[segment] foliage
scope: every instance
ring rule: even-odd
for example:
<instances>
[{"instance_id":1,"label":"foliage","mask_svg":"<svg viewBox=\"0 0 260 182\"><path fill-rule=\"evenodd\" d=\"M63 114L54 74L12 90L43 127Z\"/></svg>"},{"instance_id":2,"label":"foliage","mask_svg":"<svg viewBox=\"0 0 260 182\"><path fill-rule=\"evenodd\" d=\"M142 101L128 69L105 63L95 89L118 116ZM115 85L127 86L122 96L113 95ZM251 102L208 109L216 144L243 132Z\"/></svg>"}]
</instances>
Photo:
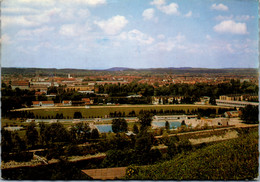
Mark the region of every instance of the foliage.
<instances>
[{"instance_id":1,"label":"foliage","mask_svg":"<svg viewBox=\"0 0 260 182\"><path fill-rule=\"evenodd\" d=\"M139 129L143 130L150 126L151 126L152 118L153 115L148 111L145 111L139 115L138 118L141 125L141 128Z\"/></svg>"},{"instance_id":2,"label":"foliage","mask_svg":"<svg viewBox=\"0 0 260 182\"><path fill-rule=\"evenodd\" d=\"M115 119L113 119L112 122L112 129L114 133L123 132L127 132L127 123L125 119L117 118Z\"/></svg>"},{"instance_id":3,"label":"foliage","mask_svg":"<svg viewBox=\"0 0 260 182\"><path fill-rule=\"evenodd\" d=\"M133 131L136 135L137 133L138 135L139 131L137 124L135 123L133 127Z\"/></svg>"},{"instance_id":4,"label":"foliage","mask_svg":"<svg viewBox=\"0 0 260 182\"><path fill-rule=\"evenodd\" d=\"M36 128L35 122L32 122L27 126L26 131L26 136L27 144L33 147L35 146L38 141L38 132Z\"/></svg>"},{"instance_id":5,"label":"foliage","mask_svg":"<svg viewBox=\"0 0 260 182\"><path fill-rule=\"evenodd\" d=\"M153 142L153 135L149 133L146 130L141 132L137 135L135 146L135 150L139 153L148 153L150 150L152 146Z\"/></svg>"},{"instance_id":6,"label":"foliage","mask_svg":"<svg viewBox=\"0 0 260 182\"><path fill-rule=\"evenodd\" d=\"M89 124L87 123L79 122L81 123L78 123L71 127L70 132L71 140L76 142L79 143L83 143L87 141L87 139L89 139L91 135Z\"/></svg>"},{"instance_id":7,"label":"foliage","mask_svg":"<svg viewBox=\"0 0 260 182\"><path fill-rule=\"evenodd\" d=\"M94 128L91 133L91 138L94 139L98 139L100 137L99 134L98 130L95 128Z\"/></svg>"},{"instance_id":8,"label":"foliage","mask_svg":"<svg viewBox=\"0 0 260 182\"><path fill-rule=\"evenodd\" d=\"M251 124L255 124L259 123L259 119L258 117L259 111L258 106L247 105L245 108L242 108L242 112L241 119L245 121L245 123Z\"/></svg>"},{"instance_id":9,"label":"foliage","mask_svg":"<svg viewBox=\"0 0 260 182\"><path fill-rule=\"evenodd\" d=\"M66 129L61 123L57 122L58 123L53 123L45 129L45 133L44 131L46 137L45 138L45 142L48 144L52 144L62 142L69 142L70 138L69 133Z\"/></svg>"},{"instance_id":10,"label":"foliage","mask_svg":"<svg viewBox=\"0 0 260 182\"><path fill-rule=\"evenodd\" d=\"M186 124L184 119L181 123L181 126L185 126Z\"/></svg>"},{"instance_id":11,"label":"foliage","mask_svg":"<svg viewBox=\"0 0 260 182\"><path fill-rule=\"evenodd\" d=\"M258 133L254 132L246 136L246 135L237 139L230 140L204 147L193 152L179 154L169 161L161 163L151 166L142 167L138 167L138 169L134 169L139 172L126 177L126 179L136 179L165 180L247 180L252 180L258 177L258 158L259 154L258 149Z\"/></svg>"},{"instance_id":12,"label":"foliage","mask_svg":"<svg viewBox=\"0 0 260 182\"><path fill-rule=\"evenodd\" d=\"M77 119L83 118L82 117L82 116L81 112L75 112L74 114L74 118Z\"/></svg>"},{"instance_id":13,"label":"foliage","mask_svg":"<svg viewBox=\"0 0 260 182\"><path fill-rule=\"evenodd\" d=\"M165 127L166 131L169 131L170 127L170 125L168 121L165 122Z\"/></svg>"}]
</instances>

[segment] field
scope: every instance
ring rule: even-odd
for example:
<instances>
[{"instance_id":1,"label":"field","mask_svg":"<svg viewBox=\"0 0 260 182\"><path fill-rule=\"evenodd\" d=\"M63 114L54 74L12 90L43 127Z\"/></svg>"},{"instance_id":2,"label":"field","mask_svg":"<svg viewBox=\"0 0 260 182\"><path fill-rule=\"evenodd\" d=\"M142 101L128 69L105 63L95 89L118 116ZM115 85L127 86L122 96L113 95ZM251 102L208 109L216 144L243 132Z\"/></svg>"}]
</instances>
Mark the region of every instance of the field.
<instances>
[{"instance_id":1,"label":"field","mask_svg":"<svg viewBox=\"0 0 260 182\"><path fill-rule=\"evenodd\" d=\"M111 113L117 112L117 113L121 112L122 115L127 115L134 110L137 115L142 110L156 110L157 112L168 110L173 110L177 111L179 110L183 110L186 112L198 109L199 108L203 109L207 109L209 108L214 109L214 108L218 111L219 108L223 108L223 107L207 105L121 105L119 106L91 106L90 108L86 108L82 106L68 107L60 107L38 108L32 108L18 109L14 111L25 111L34 113L35 116L42 117L47 117L49 116L51 118L56 116L56 114L63 114L64 118L73 118L75 112L81 112L83 118L103 118L107 117Z\"/></svg>"}]
</instances>

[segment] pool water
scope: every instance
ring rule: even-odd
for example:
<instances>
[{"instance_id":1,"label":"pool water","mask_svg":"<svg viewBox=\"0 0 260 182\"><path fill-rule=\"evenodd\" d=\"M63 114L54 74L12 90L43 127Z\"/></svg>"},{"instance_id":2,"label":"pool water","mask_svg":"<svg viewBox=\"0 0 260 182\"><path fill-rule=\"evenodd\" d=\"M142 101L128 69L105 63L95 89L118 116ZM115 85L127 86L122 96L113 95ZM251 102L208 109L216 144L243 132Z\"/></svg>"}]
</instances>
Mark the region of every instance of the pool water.
<instances>
[{"instance_id":1,"label":"pool water","mask_svg":"<svg viewBox=\"0 0 260 182\"><path fill-rule=\"evenodd\" d=\"M179 122L169 121L170 129L172 129L177 128L181 126L181 123ZM151 123L159 127L165 127L165 123L167 122L153 122Z\"/></svg>"},{"instance_id":2,"label":"pool water","mask_svg":"<svg viewBox=\"0 0 260 182\"><path fill-rule=\"evenodd\" d=\"M99 132L104 133L113 132L112 129L112 125L95 125L99 131Z\"/></svg>"}]
</instances>

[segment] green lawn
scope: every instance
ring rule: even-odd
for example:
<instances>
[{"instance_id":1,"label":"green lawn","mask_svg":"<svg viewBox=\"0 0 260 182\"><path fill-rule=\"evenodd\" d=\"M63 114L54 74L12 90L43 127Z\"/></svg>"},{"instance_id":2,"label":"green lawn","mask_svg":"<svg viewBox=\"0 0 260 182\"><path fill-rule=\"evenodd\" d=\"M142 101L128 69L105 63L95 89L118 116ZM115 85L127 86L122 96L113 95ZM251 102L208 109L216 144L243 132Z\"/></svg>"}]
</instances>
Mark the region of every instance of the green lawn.
<instances>
[{"instance_id":1,"label":"green lawn","mask_svg":"<svg viewBox=\"0 0 260 182\"><path fill-rule=\"evenodd\" d=\"M64 107L60 108L56 107L50 108L38 108L36 109L34 108L30 110L27 109L27 111L33 112L35 116L48 117L48 116L53 117L57 116L55 115L63 113L64 118L73 118L75 112L81 112L83 118L103 118L107 116L111 113L118 112L116 113L121 112L121 114L125 113L126 116L130 113L128 112L135 111L136 115L137 113L138 115L141 110L157 110L158 113L161 110L165 111L166 110L183 110L187 112L188 110L190 111L195 110L199 108L205 109L210 108L216 108L217 110L221 107L206 105L208 106L198 105L135 105L130 105L126 106L91 106L91 108L79 107Z\"/></svg>"}]
</instances>

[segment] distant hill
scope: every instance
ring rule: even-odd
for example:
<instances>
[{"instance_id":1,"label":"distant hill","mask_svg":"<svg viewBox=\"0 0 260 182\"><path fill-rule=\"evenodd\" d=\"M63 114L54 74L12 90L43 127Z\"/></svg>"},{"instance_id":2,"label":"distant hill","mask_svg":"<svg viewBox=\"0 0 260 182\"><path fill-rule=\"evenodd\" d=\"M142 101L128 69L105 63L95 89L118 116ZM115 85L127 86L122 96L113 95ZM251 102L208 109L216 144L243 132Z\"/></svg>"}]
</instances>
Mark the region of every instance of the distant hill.
<instances>
[{"instance_id":1,"label":"distant hill","mask_svg":"<svg viewBox=\"0 0 260 182\"><path fill-rule=\"evenodd\" d=\"M224 68L220 69L214 68L201 68L181 67L177 68L173 67L163 68L144 68L136 69L124 67L115 67L108 69L99 70L81 69L72 69L66 68L62 69L50 68L24 68L6 67L2 67L1 72L2 75L17 75L15 74L21 75L34 76L38 75L45 76L61 76L63 77L69 74L72 76L76 76L105 75L109 74L118 75L123 75L125 74L130 75L134 75L138 74L143 75L148 75L159 74L157 75L166 74L184 74L188 73L190 76L195 75L208 73L206 74L220 74L247 75L258 76L258 68Z\"/></svg>"},{"instance_id":2,"label":"distant hill","mask_svg":"<svg viewBox=\"0 0 260 182\"><path fill-rule=\"evenodd\" d=\"M129 70L132 68L120 67L114 67L112 68L106 69L103 71L122 71Z\"/></svg>"}]
</instances>

